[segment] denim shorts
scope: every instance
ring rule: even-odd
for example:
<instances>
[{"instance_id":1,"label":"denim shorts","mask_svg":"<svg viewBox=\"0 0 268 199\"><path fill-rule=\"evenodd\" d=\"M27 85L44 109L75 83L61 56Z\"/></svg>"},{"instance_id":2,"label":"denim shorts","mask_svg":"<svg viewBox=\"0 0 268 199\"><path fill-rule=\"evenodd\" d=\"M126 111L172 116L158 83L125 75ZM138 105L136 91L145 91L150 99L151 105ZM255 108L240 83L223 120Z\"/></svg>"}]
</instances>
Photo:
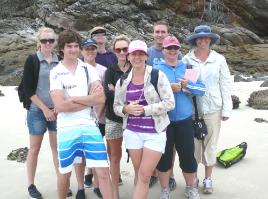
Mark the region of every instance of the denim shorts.
<instances>
[{"instance_id":1,"label":"denim shorts","mask_svg":"<svg viewBox=\"0 0 268 199\"><path fill-rule=\"evenodd\" d=\"M56 121L47 121L43 113L43 112L40 108L34 107L31 106L29 110L27 112L27 124L29 132L32 135L43 135L47 130L56 132Z\"/></svg>"}]
</instances>

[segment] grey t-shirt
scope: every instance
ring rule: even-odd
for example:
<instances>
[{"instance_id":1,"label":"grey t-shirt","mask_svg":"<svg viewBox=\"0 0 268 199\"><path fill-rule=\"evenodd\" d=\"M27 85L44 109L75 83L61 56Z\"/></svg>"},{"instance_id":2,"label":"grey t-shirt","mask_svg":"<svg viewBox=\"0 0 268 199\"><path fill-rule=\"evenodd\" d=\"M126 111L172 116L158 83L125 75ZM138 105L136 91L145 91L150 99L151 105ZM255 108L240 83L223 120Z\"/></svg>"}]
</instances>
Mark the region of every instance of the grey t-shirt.
<instances>
[{"instance_id":1,"label":"grey t-shirt","mask_svg":"<svg viewBox=\"0 0 268 199\"><path fill-rule=\"evenodd\" d=\"M57 65L59 61L57 55L55 54L53 54L52 61L50 64L45 60L41 52L39 50L37 53L37 56L40 62L40 68L38 82L36 92L36 94L48 108L54 108L54 106L52 100L50 96L50 87L49 78L50 70ZM38 107L33 103L31 103L31 107Z\"/></svg>"}]
</instances>

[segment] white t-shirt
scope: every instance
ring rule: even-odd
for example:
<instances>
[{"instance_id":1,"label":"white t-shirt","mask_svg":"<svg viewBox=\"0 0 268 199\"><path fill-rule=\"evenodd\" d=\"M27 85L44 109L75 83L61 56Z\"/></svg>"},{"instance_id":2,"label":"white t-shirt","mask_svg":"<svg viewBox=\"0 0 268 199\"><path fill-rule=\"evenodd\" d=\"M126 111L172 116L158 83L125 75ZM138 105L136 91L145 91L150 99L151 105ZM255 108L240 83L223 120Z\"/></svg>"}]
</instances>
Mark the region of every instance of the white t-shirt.
<instances>
[{"instance_id":1,"label":"white t-shirt","mask_svg":"<svg viewBox=\"0 0 268 199\"><path fill-rule=\"evenodd\" d=\"M102 85L104 85L105 71L108 69L104 66L99 64L96 64L95 68L102 82ZM104 124L105 122L105 115L104 113L100 116L101 117L97 119L99 119L99 123L100 123ZM96 113L98 110L97 106L95 109Z\"/></svg>"},{"instance_id":2,"label":"white t-shirt","mask_svg":"<svg viewBox=\"0 0 268 199\"><path fill-rule=\"evenodd\" d=\"M77 68L74 75L70 72L61 62L55 67L51 70L50 75L50 91L57 90L63 90L65 97L68 98L68 96L84 96L88 95L88 91L90 88L91 83L95 81L100 80L98 73L94 67L78 59L78 63ZM85 124L95 125L95 116L90 106L87 108L80 111L72 112L62 112L58 114L57 119L57 128L61 128L65 127L74 126ZM88 71L88 85L87 80L86 71L84 67L86 67Z\"/></svg>"}]
</instances>

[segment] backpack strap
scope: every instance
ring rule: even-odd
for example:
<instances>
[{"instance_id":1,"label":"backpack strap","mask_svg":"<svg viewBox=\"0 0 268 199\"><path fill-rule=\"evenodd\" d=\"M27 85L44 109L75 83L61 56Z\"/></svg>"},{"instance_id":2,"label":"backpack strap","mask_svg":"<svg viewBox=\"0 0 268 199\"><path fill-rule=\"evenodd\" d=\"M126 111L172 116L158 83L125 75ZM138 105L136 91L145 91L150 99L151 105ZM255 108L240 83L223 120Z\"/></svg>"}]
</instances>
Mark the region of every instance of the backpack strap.
<instances>
[{"instance_id":1,"label":"backpack strap","mask_svg":"<svg viewBox=\"0 0 268 199\"><path fill-rule=\"evenodd\" d=\"M151 72L151 80L150 81L151 83L154 87L158 95L160 96L158 90L157 83L158 85L159 70L153 68Z\"/></svg>"},{"instance_id":2,"label":"backpack strap","mask_svg":"<svg viewBox=\"0 0 268 199\"><path fill-rule=\"evenodd\" d=\"M194 106L195 112L195 119L196 121L199 117L198 111L197 107L196 96L193 96L192 98Z\"/></svg>"},{"instance_id":3,"label":"backpack strap","mask_svg":"<svg viewBox=\"0 0 268 199\"><path fill-rule=\"evenodd\" d=\"M83 66L83 67L85 71L87 80L87 85L89 83L89 79L88 70L86 66Z\"/></svg>"}]
</instances>

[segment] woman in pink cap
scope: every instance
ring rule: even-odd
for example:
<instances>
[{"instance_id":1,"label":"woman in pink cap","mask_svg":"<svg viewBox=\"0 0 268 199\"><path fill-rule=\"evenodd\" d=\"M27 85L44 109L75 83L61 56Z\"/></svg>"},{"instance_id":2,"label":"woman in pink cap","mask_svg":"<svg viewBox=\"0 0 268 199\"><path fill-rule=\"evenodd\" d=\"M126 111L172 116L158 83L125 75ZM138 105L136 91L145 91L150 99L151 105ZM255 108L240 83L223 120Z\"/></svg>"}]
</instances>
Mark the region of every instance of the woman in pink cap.
<instances>
[{"instance_id":1,"label":"woman in pink cap","mask_svg":"<svg viewBox=\"0 0 268 199\"><path fill-rule=\"evenodd\" d=\"M166 129L169 123L167 112L174 108L174 97L168 80L162 71L156 71L158 77L156 89L151 81L152 75L152 67L145 64L148 58L147 51L147 46L145 42L139 40L135 40L130 43L128 51L128 59L132 65L132 69L128 75L117 82L115 89L114 112L119 116L123 117L123 127L124 131L123 136L125 141L125 145L129 152L135 172L135 177L134 182L135 186L133 195L133 199L146 199L148 194L150 177L155 169L157 164L165 150L166 136Z\"/></svg>"}]
</instances>

